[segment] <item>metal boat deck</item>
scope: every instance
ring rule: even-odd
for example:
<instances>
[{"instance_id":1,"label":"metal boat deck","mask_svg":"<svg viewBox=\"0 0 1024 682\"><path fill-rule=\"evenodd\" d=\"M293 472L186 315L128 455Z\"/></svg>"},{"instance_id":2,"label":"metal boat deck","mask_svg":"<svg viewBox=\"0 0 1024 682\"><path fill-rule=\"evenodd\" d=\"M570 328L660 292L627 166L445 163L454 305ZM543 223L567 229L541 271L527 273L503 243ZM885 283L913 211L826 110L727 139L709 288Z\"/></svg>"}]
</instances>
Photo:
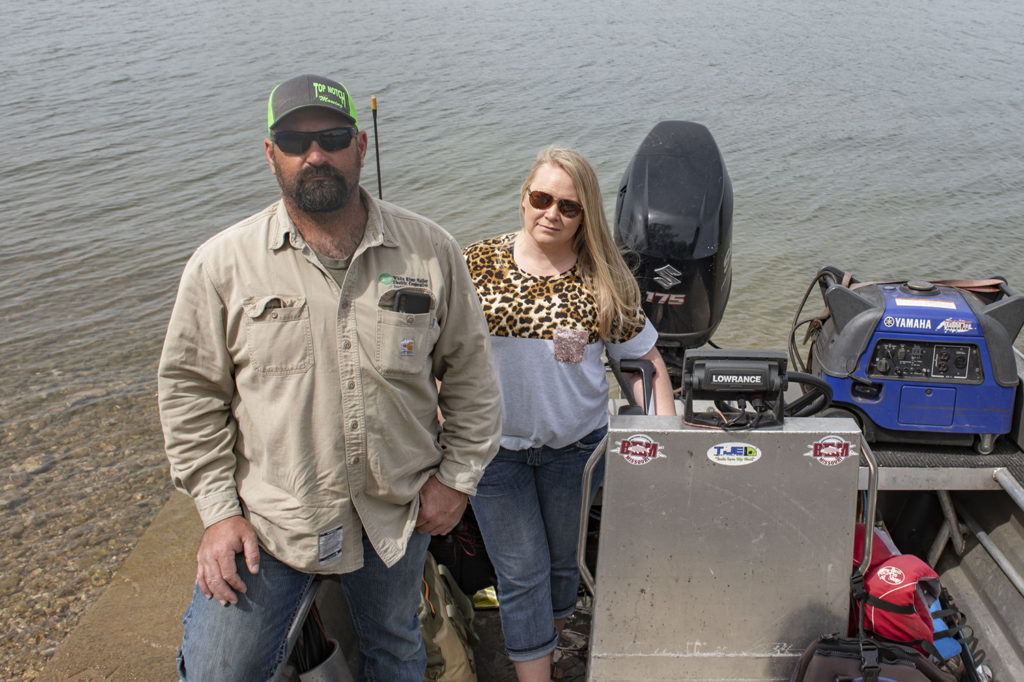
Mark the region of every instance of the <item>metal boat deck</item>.
<instances>
[{"instance_id":1,"label":"metal boat deck","mask_svg":"<svg viewBox=\"0 0 1024 682\"><path fill-rule=\"evenodd\" d=\"M1024 487L1024 454L1012 443L1001 438L991 454L983 455L964 447L911 445L878 443L871 447L880 468L879 490L1005 490L1013 496L1013 484ZM866 469L861 470L861 489L866 485Z\"/></svg>"}]
</instances>

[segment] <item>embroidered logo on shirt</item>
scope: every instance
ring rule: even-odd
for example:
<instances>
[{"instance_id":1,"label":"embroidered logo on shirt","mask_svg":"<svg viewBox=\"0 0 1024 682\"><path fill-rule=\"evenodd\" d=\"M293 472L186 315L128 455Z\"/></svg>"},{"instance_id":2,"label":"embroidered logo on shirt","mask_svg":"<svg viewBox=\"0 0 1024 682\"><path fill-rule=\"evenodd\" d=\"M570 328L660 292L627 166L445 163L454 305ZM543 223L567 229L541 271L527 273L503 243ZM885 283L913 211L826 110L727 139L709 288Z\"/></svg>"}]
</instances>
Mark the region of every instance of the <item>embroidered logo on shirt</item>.
<instances>
[{"instance_id":1,"label":"embroidered logo on shirt","mask_svg":"<svg viewBox=\"0 0 1024 682\"><path fill-rule=\"evenodd\" d=\"M414 339L410 338L401 339L399 350L399 354L403 356L412 356L415 352L415 344Z\"/></svg>"},{"instance_id":2,"label":"embroidered logo on shirt","mask_svg":"<svg viewBox=\"0 0 1024 682\"><path fill-rule=\"evenodd\" d=\"M429 288L429 280L425 278L410 277L398 275L394 275L390 273L380 273L377 278L379 283L386 286L407 287Z\"/></svg>"}]
</instances>

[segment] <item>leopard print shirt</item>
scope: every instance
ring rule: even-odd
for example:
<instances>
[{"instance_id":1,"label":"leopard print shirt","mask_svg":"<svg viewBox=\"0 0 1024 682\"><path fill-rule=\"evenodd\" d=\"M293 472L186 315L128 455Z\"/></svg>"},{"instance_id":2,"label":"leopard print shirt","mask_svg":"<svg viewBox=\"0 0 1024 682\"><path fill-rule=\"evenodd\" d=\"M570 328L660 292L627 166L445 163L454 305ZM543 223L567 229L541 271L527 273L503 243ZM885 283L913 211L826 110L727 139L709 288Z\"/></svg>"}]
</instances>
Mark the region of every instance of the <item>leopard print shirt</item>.
<instances>
[{"instance_id":1,"label":"leopard print shirt","mask_svg":"<svg viewBox=\"0 0 1024 682\"><path fill-rule=\"evenodd\" d=\"M509 233L473 244L463 251L484 310L492 336L545 339L553 340L555 328L564 327L587 330L588 334L587 344L599 343L597 309L595 298L586 287L576 267L556 276L536 276L521 270L514 261L512 247L517 233ZM645 328L646 320L642 309L637 309L634 323L625 328L613 329L611 343L621 343L633 338Z\"/></svg>"},{"instance_id":2,"label":"leopard print shirt","mask_svg":"<svg viewBox=\"0 0 1024 682\"><path fill-rule=\"evenodd\" d=\"M522 271L513 259L512 250L516 232L474 243L463 251L489 326L492 357L502 398L502 447L512 450L540 447L562 448L573 444L608 422L608 386L603 353L617 359L641 357L654 346L658 334L639 308L634 321L626 328L613 330L610 341L599 339L596 302L575 267L557 276L535 276Z\"/></svg>"}]
</instances>

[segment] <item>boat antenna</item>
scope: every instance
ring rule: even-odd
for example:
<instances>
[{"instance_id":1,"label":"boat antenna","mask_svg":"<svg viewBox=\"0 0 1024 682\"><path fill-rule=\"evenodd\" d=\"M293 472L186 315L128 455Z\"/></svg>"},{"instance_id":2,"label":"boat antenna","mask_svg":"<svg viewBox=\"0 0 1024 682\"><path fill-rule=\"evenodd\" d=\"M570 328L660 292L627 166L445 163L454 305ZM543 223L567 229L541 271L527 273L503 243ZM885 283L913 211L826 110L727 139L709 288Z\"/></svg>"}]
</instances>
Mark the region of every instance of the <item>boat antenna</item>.
<instances>
[{"instance_id":1,"label":"boat antenna","mask_svg":"<svg viewBox=\"0 0 1024 682\"><path fill-rule=\"evenodd\" d=\"M379 141L377 123L377 100L376 95L371 95L371 105L373 122L376 160L378 187L378 198L382 200L382 192L381 175L380 162Z\"/></svg>"}]
</instances>

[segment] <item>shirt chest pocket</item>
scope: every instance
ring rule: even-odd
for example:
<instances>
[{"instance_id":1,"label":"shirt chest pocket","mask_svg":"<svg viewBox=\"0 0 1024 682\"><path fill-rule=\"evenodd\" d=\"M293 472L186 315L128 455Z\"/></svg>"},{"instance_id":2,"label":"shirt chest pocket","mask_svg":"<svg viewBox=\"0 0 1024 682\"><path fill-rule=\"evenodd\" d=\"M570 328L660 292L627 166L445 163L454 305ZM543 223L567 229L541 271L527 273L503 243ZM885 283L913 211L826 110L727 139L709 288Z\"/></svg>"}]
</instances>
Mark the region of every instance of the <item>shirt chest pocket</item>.
<instances>
[{"instance_id":1,"label":"shirt chest pocket","mask_svg":"<svg viewBox=\"0 0 1024 682\"><path fill-rule=\"evenodd\" d=\"M377 331L374 363L380 373L385 376L414 375L429 371L431 352L440 333L432 310L426 313L412 313L393 310L383 307L383 302L377 310Z\"/></svg>"},{"instance_id":2,"label":"shirt chest pocket","mask_svg":"<svg viewBox=\"0 0 1024 682\"><path fill-rule=\"evenodd\" d=\"M305 373L313 366L312 334L308 308L304 296L268 295L267 296L247 298L243 303L244 319L249 357L253 368L262 375L284 375Z\"/></svg>"}]
</instances>

